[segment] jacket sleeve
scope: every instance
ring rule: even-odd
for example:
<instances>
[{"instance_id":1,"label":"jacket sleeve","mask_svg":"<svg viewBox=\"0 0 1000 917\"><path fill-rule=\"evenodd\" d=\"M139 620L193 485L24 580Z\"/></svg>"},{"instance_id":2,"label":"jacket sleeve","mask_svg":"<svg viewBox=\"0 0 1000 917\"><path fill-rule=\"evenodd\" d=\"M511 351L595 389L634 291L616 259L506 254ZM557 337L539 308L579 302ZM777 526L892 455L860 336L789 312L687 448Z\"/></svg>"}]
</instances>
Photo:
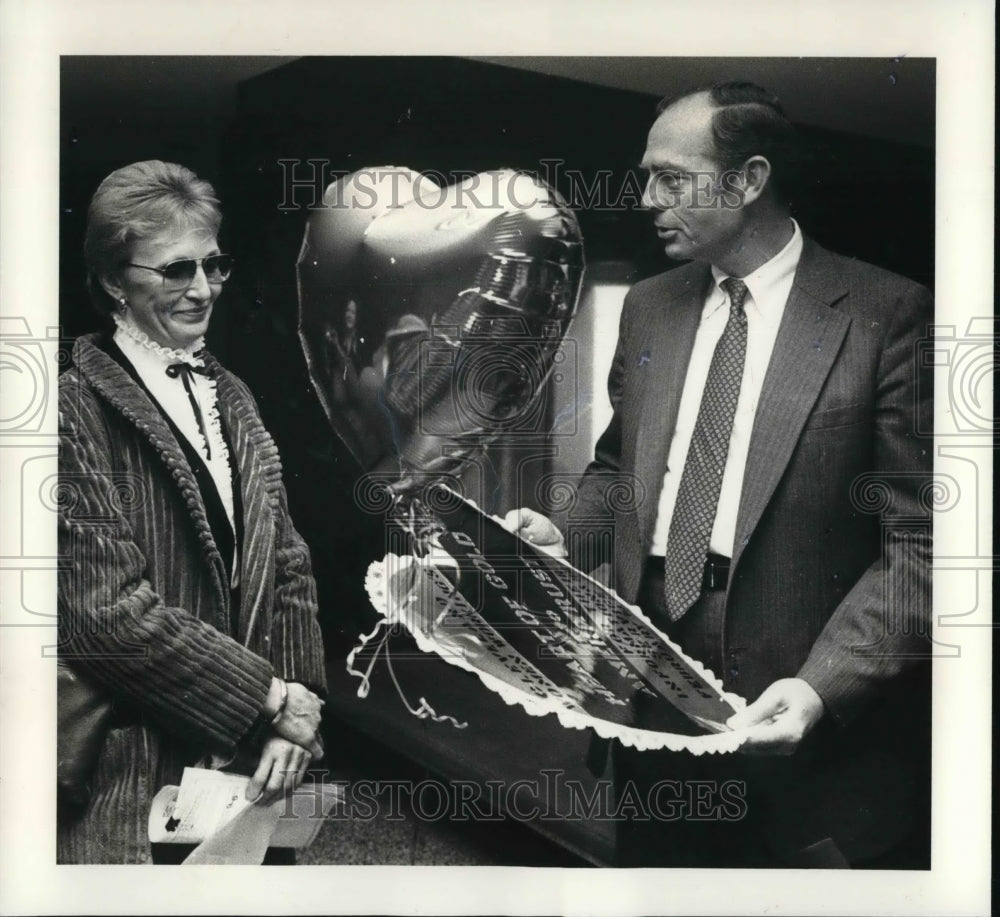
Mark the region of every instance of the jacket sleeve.
<instances>
[{"instance_id":1,"label":"jacket sleeve","mask_svg":"<svg viewBox=\"0 0 1000 917\"><path fill-rule=\"evenodd\" d=\"M264 703L272 675L272 665L184 609L165 604L146 578L147 564L121 508L128 499L154 499L144 492L150 482L138 482L114 468L109 435L97 399L72 370L61 377L59 399L59 540L58 613L61 657L107 689L112 696L163 729L221 753L230 752L255 720Z\"/></svg>"},{"instance_id":2,"label":"jacket sleeve","mask_svg":"<svg viewBox=\"0 0 1000 917\"><path fill-rule=\"evenodd\" d=\"M286 680L302 683L318 694L325 695L326 687L323 641L317 618L318 607L316 585L312 573L310 553L307 545L295 529L288 513L286 491L282 485L277 495L278 544L276 551L275 598L271 645L271 660L278 675Z\"/></svg>"},{"instance_id":3,"label":"jacket sleeve","mask_svg":"<svg viewBox=\"0 0 1000 917\"><path fill-rule=\"evenodd\" d=\"M594 552L596 547L606 543L598 539L574 537L573 523L578 522L588 532L596 528L615 525L613 506L615 501L609 498L609 489L614 488L621 479L622 418L621 405L625 382L625 357L630 311L628 295L622 310L618 339L607 384L607 388L613 412L611 420L595 445L594 458L585 469L577 486L576 497L572 504L552 514L553 520L565 536L570 563L582 570L591 572L603 564L612 564L615 558Z\"/></svg>"},{"instance_id":4,"label":"jacket sleeve","mask_svg":"<svg viewBox=\"0 0 1000 917\"><path fill-rule=\"evenodd\" d=\"M325 661L322 636L318 620L318 601L309 548L295 528L289 513L286 491L282 482L281 462L272 440L264 429L256 402L245 383L230 374L239 391L251 408L254 423L258 424L268 444L265 475L276 528L275 569L275 589L270 638L270 659L277 675L287 681L300 682L321 696L326 694Z\"/></svg>"},{"instance_id":5,"label":"jacket sleeve","mask_svg":"<svg viewBox=\"0 0 1000 917\"><path fill-rule=\"evenodd\" d=\"M929 658L931 619L931 558L932 442L929 432L933 418L931 369L920 365L916 344L927 334L933 307L929 291L909 285L893 302L882 347L875 393L873 471L855 483L855 511L876 512L881 516L882 556L869 567L840 603L821 632L799 674L817 691L835 722L845 726L879 695L886 682L896 677L917 660Z\"/></svg>"}]
</instances>

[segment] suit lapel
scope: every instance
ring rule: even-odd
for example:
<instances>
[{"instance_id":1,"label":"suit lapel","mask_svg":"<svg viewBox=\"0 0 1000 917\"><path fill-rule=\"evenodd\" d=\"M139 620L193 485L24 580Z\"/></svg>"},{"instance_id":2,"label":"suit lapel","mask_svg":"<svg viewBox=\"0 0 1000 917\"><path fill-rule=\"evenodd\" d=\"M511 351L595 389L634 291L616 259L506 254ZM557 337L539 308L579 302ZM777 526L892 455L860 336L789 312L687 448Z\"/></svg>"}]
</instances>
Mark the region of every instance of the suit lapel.
<instances>
[{"instance_id":1,"label":"suit lapel","mask_svg":"<svg viewBox=\"0 0 1000 917\"><path fill-rule=\"evenodd\" d=\"M680 269L684 274L684 284L680 293L672 296L666 292L666 302L652 304L660 314L644 328L636 330L649 345L639 347L639 365L632 371L648 373L640 395L642 400L637 416L641 421L636 430L636 469L639 480L645 483L648 491L638 510L640 537L644 546L651 536L659 504L658 497L667 465L671 438L675 426L689 362L702 313L706 289L710 275L707 267L692 266Z\"/></svg>"},{"instance_id":2,"label":"suit lapel","mask_svg":"<svg viewBox=\"0 0 1000 917\"><path fill-rule=\"evenodd\" d=\"M763 385L752 432L737 522L732 567L733 571L784 472L805 424L841 347L851 319L831 306L848 292L836 264L825 251L807 238L783 316Z\"/></svg>"}]
</instances>

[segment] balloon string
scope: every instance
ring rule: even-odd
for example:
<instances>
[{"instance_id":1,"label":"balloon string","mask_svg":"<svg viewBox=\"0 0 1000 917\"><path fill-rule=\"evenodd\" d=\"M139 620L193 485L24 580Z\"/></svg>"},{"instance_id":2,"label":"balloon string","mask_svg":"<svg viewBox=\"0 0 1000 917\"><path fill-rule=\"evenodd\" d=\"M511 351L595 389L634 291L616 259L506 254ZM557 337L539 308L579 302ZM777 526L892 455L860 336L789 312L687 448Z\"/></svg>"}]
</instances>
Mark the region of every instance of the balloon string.
<instances>
[{"instance_id":1,"label":"balloon string","mask_svg":"<svg viewBox=\"0 0 1000 917\"><path fill-rule=\"evenodd\" d=\"M429 719L438 723L449 722L457 729L464 729L469 724L458 721L455 717L437 713L422 695L419 700L419 706L414 707L407 699L395 673L389 648L390 631L387 626L388 618L383 614L369 634L360 636L359 641L347 657L347 673L362 680L356 695L360 698L366 698L370 691L371 675L379 654L384 653L388 671L401 701L408 711L419 719ZM434 526L424 525L418 531L416 500L408 503L405 522L407 530L413 538L413 553L418 558L427 556L429 552L428 546L436 532ZM358 654L377 636L384 626L386 629L376 646L367 667L363 672L357 669L354 664ZM432 627L432 633L451 610L457 594L453 591L444 608L436 618ZM411 570L411 576L414 582L418 575L415 565ZM410 596L414 595L411 586Z\"/></svg>"},{"instance_id":2,"label":"balloon string","mask_svg":"<svg viewBox=\"0 0 1000 917\"><path fill-rule=\"evenodd\" d=\"M440 526L432 523L424 525L418 529L416 516L418 499L414 498L408 505L408 531L413 539L413 555L419 559L427 557L433 544L434 537L440 533ZM451 591L444 607L434 620L431 627L432 635L452 610L457 598L458 592L457 587L461 577L461 569L455 568L456 583ZM414 580L416 577L416 570L414 570Z\"/></svg>"},{"instance_id":3,"label":"balloon string","mask_svg":"<svg viewBox=\"0 0 1000 917\"><path fill-rule=\"evenodd\" d=\"M395 674L389 648L389 639L392 633L387 627L388 619L384 616L377 621L375 626L369 634L360 636L358 644L351 650L346 662L348 674L362 679L356 695L363 699L369 695L371 683L371 675L379 654L384 653L386 664L397 693L408 712L420 719L430 719L437 723L450 722L455 728L462 729L467 727L467 723L458 721L454 716L437 714L423 695L419 700L419 706L415 707L409 703ZM354 664L358 654L380 633L384 626L386 629L377 644L366 669L362 672L356 668ZM451 600L442 615L446 614L451 604Z\"/></svg>"},{"instance_id":4,"label":"balloon string","mask_svg":"<svg viewBox=\"0 0 1000 917\"><path fill-rule=\"evenodd\" d=\"M385 655L387 667L400 699L409 712L419 719L430 719L437 723L449 722L457 729L467 728L468 722L459 722L456 718L449 715L438 715L427 701L425 697L421 696L419 707L413 707L408 701L395 674L388 646L385 646Z\"/></svg>"},{"instance_id":5,"label":"balloon string","mask_svg":"<svg viewBox=\"0 0 1000 917\"><path fill-rule=\"evenodd\" d=\"M357 691L357 696L362 699L367 697L370 691L370 678L372 670L380 652L384 649L388 652L386 644L389 636L388 630L383 634L381 639L376 646L366 670L362 672L354 667L354 662L358 653L362 651L387 623L387 619L384 615L376 623L375 627L369 634L360 636L360 641L350 652L346 661L348 674L361 679L361 683Z\"/></svg>"}]
</instances>

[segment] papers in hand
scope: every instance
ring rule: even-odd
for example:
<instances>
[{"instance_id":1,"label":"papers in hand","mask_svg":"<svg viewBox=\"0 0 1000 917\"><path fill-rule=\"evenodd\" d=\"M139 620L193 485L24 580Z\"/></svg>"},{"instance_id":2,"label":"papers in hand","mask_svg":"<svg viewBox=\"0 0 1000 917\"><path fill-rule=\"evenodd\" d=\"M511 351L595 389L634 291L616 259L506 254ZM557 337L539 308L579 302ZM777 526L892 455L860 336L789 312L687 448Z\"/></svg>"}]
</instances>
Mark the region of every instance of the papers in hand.
<instances>
[{"instance_id":1,"label":"papers in hand","mask_svg":"<svg viewBox=\"0 0 1000 917\"><path fill-rule=\"evenodd\" d=\"M199 845L185 860L184 864L260 865L269 846L303 849L311 844L328 814L343 797L342 787L331 784L313 784L302 786L289 797L280 799L268 806L254 805L245 798L249 777L219 771L185 767L180 786L164 786L153 799L148 824L149 838L152 843L181 843Z\"/></svg>"}]
</instances>

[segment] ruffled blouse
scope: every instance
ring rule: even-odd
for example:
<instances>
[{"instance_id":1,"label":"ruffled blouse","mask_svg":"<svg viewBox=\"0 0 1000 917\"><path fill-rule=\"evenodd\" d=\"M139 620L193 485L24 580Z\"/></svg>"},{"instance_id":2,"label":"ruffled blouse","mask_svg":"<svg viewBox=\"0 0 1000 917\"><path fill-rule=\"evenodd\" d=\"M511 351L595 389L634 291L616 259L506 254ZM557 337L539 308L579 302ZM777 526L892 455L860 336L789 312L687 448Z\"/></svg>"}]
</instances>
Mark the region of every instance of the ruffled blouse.
<instances>
[{"instance_id":1,"label":"ruffled blouse","mask_svg":"<svg viewBox=\"0 0 1000 917\"><path fill-rule=\"evenodd\" d=\"M209 376L198 372L188 373L188 380L202 415L204 427L203 435L181 374L167 374L168 367L181 363L196 369L204 369L204 360L198 355L204 348L203 337L182 349L167 348L153 341L127 318L114 313L113 318L117 327L113 337L115 343L133 366L148 390L206 464L216 488L235 536L236 531L231 458L221 427L217 401L216 381ZM238 545L232 566L233 576L232 587L238 586Z\"/></svg>"}]
</instances>

